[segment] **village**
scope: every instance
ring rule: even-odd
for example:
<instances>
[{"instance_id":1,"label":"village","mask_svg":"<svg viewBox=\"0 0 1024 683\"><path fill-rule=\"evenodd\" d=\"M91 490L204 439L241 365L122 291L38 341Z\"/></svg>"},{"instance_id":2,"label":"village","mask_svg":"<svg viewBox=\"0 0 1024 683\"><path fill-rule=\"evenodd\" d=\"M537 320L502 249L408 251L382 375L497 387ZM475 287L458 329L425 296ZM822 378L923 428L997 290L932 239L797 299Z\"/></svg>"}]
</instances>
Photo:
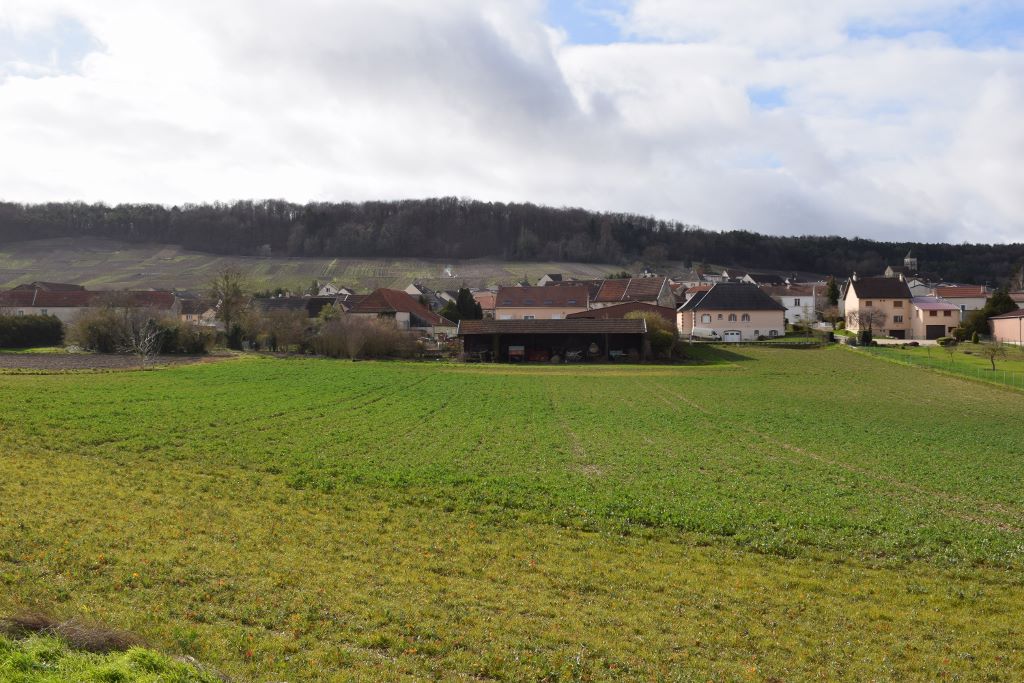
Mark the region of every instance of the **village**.
<instances>
[{"instance_id":1,"label":"village","mask_svg":"<svg viewBox=\"0 0 1024 683\"><path fill-rule=\"evenodd\" d=\"M887 267L884 273L865 275L854 273L842 280L758 272L732 268L661 275L646 267L637 277L624 272L601 279L573 279L560 273L489 288L432 288L416 280L403 289L381 288L363 294L335 282L315 282L302 294L283 289L252 293L244 291L244 274L227 272L229 291L102 291L70 283L30 282L0 293L0 316L51 316L70 329L101 309L131 310L202 333L189 351L202 351L219 344L239 349L325 353L330 344L316 345L313 339L333 323L374 321L400 333L375 351L353 346L351 330L336 355L408 356L413 349L432 357L455 357L466 361L539 362L545 363L671 359L675 343L767 343L939 344L984 340L997 344L1024 345L1024 291L997 291L987 286L936 281L919 274L918 260L909 252L901 265ZM120 346L112 342L90 350L115 351Z\"/></svg>"}]
</instances>

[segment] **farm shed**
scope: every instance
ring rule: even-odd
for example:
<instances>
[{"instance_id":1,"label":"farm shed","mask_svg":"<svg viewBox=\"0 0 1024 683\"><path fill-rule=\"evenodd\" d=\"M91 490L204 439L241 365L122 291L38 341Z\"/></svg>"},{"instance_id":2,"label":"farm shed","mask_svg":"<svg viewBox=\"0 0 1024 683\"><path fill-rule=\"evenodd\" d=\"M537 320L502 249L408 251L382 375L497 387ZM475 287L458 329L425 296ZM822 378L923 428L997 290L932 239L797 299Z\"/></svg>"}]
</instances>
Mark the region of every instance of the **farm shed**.
<instances>
[{"instance_id":1,"label":"farm shed","mask_svg":"<svg viewBox=\"0 0 1024 683\"><path fill-rule=\"evenodd\" d=\"M647 321L620 319L563 319L559 320L464 320L459 323L458 334L463 340L466 357L504 362L528 361L547 362L556 356L565 360L614 360L630 356L639 357L643 352Z\"/></svg>"}]
</instances>

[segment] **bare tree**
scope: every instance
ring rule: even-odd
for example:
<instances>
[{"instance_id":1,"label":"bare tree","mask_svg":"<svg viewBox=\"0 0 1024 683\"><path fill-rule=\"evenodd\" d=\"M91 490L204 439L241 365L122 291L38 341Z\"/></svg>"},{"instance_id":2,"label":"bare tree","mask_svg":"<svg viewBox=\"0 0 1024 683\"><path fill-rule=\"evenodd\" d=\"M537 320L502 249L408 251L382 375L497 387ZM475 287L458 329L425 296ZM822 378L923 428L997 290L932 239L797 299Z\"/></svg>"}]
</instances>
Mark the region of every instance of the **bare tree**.
<instances>
[{"instance_id":1,"label":"bare tree","mask_svg":"<svg viewBox=\"0 0 1024 683\"><path fill-rule=\"evenodd\" d=\"M151 362L160 352L165 331L152 311L146 309L130 308L122 308L118 309L122 322L122 337L120 341L118 350L123 353L128 353L138 356L140 366L144 367Z\"/></svg>"},{"instance_id":2,"label":"bare tree","mask_svg":"<svg viewBox=\"0 0 1024 683\"><path fill-rule=\"evenodd\" d=\"M878 309L872 308L861 308L847 314L847 324L848 328L852 326L859 330L865 330L869 332L873 332L874 327L884 325L887 317L885 313Z\"/></svg>"},{"instance_id":3,"label":"bare tree","mask_svg":"<svg viewBox=\"0 0 1024 683\"><path fill-rule=\"evenodd\" d=\"M245 289L246 285L243 273L236 266L227 266L219 272L209 285L209 295L216 301L217 319L224 323L226 333L230 334L232 326L239 318L246 305Z\"/></svg>"},{"instance_id":4,"label":"bare tree","mask_svg":"<svg viewBox=\"0 0 1024 683\"><path fill-rule=\"evenodd\" d=\"M304 308L297 310L272 310L265 315L263 322L263 331L271 342L272 348L283 349L290 354L293 346L301 344L307 333L310 323Z\"/></svg>"},{"instance_id":5,"label":"bare tree","mask_svg":"<svg viewBox=\"0 0 1024 683\"><path fill-rule=\"evenodd\" d=\"M982 346L980 353L983 357L989 360L991 364L993 373L996 369L996 360L1007 359L1007 347L1001 342L995 340Z\"/></svg>"}]
</instances>

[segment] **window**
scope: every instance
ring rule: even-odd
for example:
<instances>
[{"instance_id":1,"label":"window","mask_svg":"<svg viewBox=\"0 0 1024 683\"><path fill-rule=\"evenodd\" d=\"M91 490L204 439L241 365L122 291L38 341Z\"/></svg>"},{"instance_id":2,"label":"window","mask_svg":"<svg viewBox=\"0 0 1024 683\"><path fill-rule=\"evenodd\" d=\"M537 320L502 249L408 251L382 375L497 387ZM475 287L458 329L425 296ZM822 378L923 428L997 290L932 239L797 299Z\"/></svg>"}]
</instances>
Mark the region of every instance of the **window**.
<instances>
[{"instance_id":1,"label":"window","mask_svg":"<svg viewBox=\"0 0 1024 683\"><path fill-rule=\"evenodd\" d=\"M48 315L48 309L44 309L41 309L41 315Z\"/></svg>"},{"instance_id":2,"label":"window","mask_svg":"<svg viewBox=\"0 0 1024 683\"><path fill-rule=\"evenodd\" d=\"M944 317L951 317L952 311L948 310L944 310L943 313Z\"/></svg>"},{"instance_id":3,"label":"window","mask_svg":"<svg viewBox=\"0 0 1024 683\"><path fill-rule=\"evenodd\" d=\"M536 316L532 315L524 315L523 318L523 320L534 320Z\"/></svg>"},{"instance_id":4,"label":"window","mask_svg":"<svg viewBox=\"0 0 1024 683\"><path fill-rule=\"evenodd\" d=\"M17 313L18 316L22 316L24 315L24 311L22 310L18 310Z\"/></svg>"},{"instance_id":5,"label":"window","mask_svg":"<svg viewBox=\"0 0 1024 683\"><path fill-rule=\"evenodd\" d=\"M901 315L894 315L893 318L893 323L902 323L903 321L903 316Z\"/></svg>"},{"instance_id":6,"label":"window","mask_svg":"<svg viewBox=\"0 0 1024 683\"><path fill-rule=\"evenodd\" d=\"M703 314L701 317L701 322L704 323L708 323L708 324L712 322L712 316L709 314Z\"/></svg>"},{"instance_id":7,"label":"window","mask_svg":"<svg viewBox=\"0 0 1024 683\"><path fill-rule=\"evenodd\" d=\"M864 306L867 307L872 307L873 303L872 300L867 300L864 302Z\"/></svg>"},{"instance_id":8,"label":"window","mask_svg":"<svg viewBox=\"0 0 1024 683\"><path fill-rule=\"evenodd\" d=\"M562 314L557 313L552 315L550 319L556 320L559 320L563 318Z\"/></svg>"},{"instance_id":9,"label":"window","mask_svg":"<svg viewBox=\"0 0 1024 683\"><path fill-rule=\"evenodd\" d=\"M800 298L795 298L794 301L794 306L799 306L801 305L801 301Z\"/></svg>"},{"instance_id":10,"label":"window","mask_svg":"<svg viewBox=\"0 0 1024 683\"><path fill-rule=\"evenodd\" d=\"M544 305L549 305L547 306L553 305L553 300L547 299L549 300L544 300Z\"/></svg>"},{"instance_id":11,"label":"window","mask_svg":"<svg viewBox=\"0 0 1024 683\"><path fill-rule=\"evenodd\" d=\"M929 316L932 317L937 317L937 311L933 310L932 310L930 311L929 312Z\"/></svg>"},{"instance_id":12,"label":"window","mask_svg":"<svg viewBox=\"0 0 1024 683\"><path fill-rule=\"evenodd\" d=\"M534 304L534 300L532 299L525 299L524 302L525 305L532 305Z\"/></svg>"},{"instance_id":13,"label":"window","mask_svg":"<svg viewBox=\"0 0 1024 683\"><path fill-rule=\"evenodd\" d=\"M896 308L902 308L903 306L903 301L899 300L894 300L893 303L893 307Z\"/></svg>"},{"instance_id":14,"label":"window","mask_svg":"<svg viewBox=\"0 0 1024 683\"><path fill-rule=\"evenodd\" d=\"M577 300L575 299L569 299L567 303L569 304L567 305L575 305L577 304Z\"/></svg>"},{"instance_id":15,"label":"window","mask_svg":"<svg viewBox=\"0 0 1024 683\"><path fill-rule=\"evenodd\" d=\"M509 306L513 305L512 304L512 300L511 299L507 299L502 301L502 305Z\"/></svg>"},{"instance_id":16,"label":"window","mask_svg":"<svg viewBox=\"0 0 1024 683\"><path fill-rule=\"evenodd\" d=\"M759 336L760 335L760 331L758 330L754 330L754 334L755 336Z\"/></svg>"},{"instance_id":17,"label":"window","mask_svg":"<svg viewBox=\"0 0 1024 683\"><path fill-rule=\"evenodd\" d=\"M741 317L742 322L750 322L751 319L749 314L744 313Z\"/></svg>"},{"instance_id":18,"label":"window","mask_svg":"<svg viewBox=\"0 0 1024 683\"><path fill-rule=\"evenodd\" d=\"M509 314L502 314L497 318L500 320L511 320L512 316Z\"/></svg>"},{"instance_id":19,"label":"window","mask_svg":"<svg viewBox=\"0 0 1024 683\"><path fill-rule=\"evenodd\" d=\"M723 313L722 315L721 313L717 315L717 319L719 320L723 320Z\"/></svg>"},{"instance_id":20,"label":"window","mask_svg":"<svg viewBox=\"0 0 1024 683\"><path fill-rule=\"evenodd\" d=\"M737 316L734 314L729 314L728 321L730 322L734 322L737 320Z\"/></svg>"}]
</instances>

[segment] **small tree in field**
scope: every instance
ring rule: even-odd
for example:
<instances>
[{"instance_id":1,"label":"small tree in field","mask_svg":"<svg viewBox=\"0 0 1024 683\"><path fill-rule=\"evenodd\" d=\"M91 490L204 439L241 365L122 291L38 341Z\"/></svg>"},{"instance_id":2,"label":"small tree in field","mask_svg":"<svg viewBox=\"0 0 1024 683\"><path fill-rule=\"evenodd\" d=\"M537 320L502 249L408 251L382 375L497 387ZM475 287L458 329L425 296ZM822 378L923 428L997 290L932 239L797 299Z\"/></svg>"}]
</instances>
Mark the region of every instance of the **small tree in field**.
<instances>
[{"instance_id":1,"label":"small tree in field","mask_svg":"<svg viewBox=\"0 0 1024 683\"><path fill-rule=\"evenodd\" d=\"M983 346L980 352L982 356L990 361L992 368L994 373L996 369L996 360L1006 359L1007 355L1007 351L1006 347L1002 342L994 341Z\"/></svg>"},{"instance_id":2,"label":"small tree in field","mask_svg":"<svg viewBox=\"0 0 1024 683\"><path fill-rule=\"evenodd\" d=\"M246 304L244 277L241 271L233 266L228 266L219 272L211 282L209 288L209 294L212 299L217 302L217 319L223 322L225 331L230 336L232 332L233 325L236 325Z\"/></svg>"}]
</instances>

